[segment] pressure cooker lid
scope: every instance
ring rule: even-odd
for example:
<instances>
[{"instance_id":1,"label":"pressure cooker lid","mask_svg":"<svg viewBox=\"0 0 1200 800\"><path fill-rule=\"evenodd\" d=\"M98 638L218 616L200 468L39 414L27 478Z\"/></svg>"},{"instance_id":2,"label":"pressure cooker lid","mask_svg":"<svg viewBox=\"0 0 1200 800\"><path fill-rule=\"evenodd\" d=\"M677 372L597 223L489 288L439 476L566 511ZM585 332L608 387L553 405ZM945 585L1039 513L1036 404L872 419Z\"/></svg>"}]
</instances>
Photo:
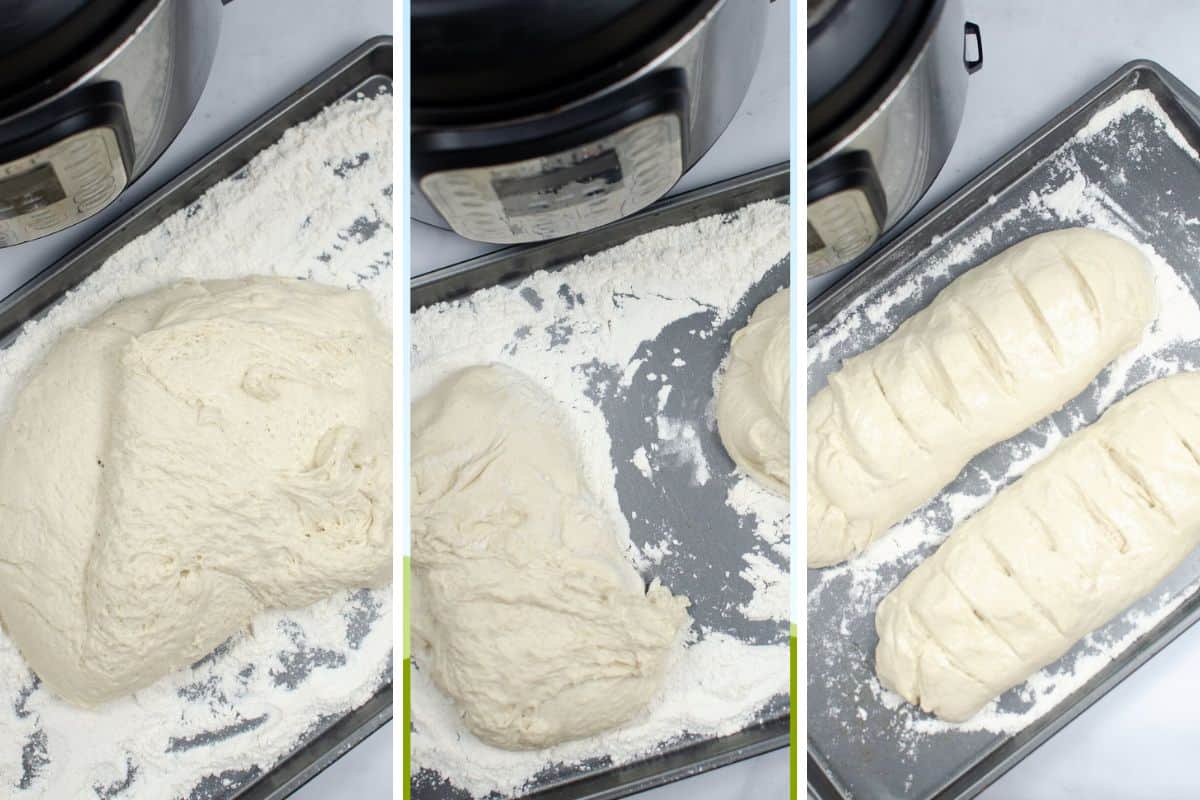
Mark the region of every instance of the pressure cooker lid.
<instances>
[{"instance_id":1,"label":"pressure cooker lid","mask_svg":"<svg viewBox=\"0 0 1200 800\"><path fill-rule=\"evenodd\" d=\"M0 0L0 120L62 90L85 75L105 58L136 29L138 25L161 0Z\"/></svg>"},{"instance_id":2,"label":"pressure cooker lid","mask_svg":"<svg viewBox=\"0 0 1200 800\"><path fill-rule=\"evenodd\" d=\"M829 151L882 103L910 68L929 37L944 5L944 0L808 0L808 70L807 91L809 162Z\"/></svg>"},{"instance_id":3,"label":"pressure cooker lid","mask_svg":"<svg viewBox=\"0 0 1200 800\"><path fill-rule=\"evenodd\" d=\"M636 71L694 27L720 0L597 0L564 4L561 0L413 0L411 7L411 89L415 123L470 114L478 117L523 115L555 107Z\"/></svg>"}]
</instances>

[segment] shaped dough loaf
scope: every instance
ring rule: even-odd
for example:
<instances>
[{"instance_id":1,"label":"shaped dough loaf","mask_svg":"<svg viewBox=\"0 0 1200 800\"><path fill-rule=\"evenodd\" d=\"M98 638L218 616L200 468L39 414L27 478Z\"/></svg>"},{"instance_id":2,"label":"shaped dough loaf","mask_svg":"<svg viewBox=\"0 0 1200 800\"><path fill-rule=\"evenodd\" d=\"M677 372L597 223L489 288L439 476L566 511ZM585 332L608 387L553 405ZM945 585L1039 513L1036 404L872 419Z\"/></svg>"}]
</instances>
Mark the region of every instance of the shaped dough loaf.
<instances>
[{"instance_id":1,"label":"shaped dough loaf","mask_svg":"<svg viewBox=\"0 0 1200 800\"><path fill-rule=\"evenodd\" d=\"M1086 229L1067 229L1040 234L1015 245L951 282L925 309L909 318L884 342L846 361L808 405L808 563L811 568L832 565L856 554L949 483L975 454L1020 432L1080 393L1107 363L1139 341L1156 308L1153 279L1139 250L1108 233Z\"/></svg>"},{"instance_id":2,"label":"shaped dough loaf","mask_svg":"<svg viewBox=\"0 0 1200 800\"><path fill-rule=\"evenodd\" d=\"M718 431L724 446L737 465L768 489L785 497L789 496L789 425L790 341L789 292L785 287L757 306L746 326L734 334L731 344L729 361L718 397L717 410Z\"/></svg>"},{"instance_id":3,"label":"shaped dough loaf","mask_svg":"<svg viewBox=\"0 0 1200 800\"><path fill-rule=\"evenodd\" d=\"M881 681L924 709L952 722L966 720L992 699L1061 656L1082 637L1149 592L1200 543L1200 374L1184 373L1149 384L1112 407L1097 423L1075 434L951 534L935 554L918 566L879 606L875 620L879 638L875 664Z\"/></svg>"},{"instance_id":4,"label":"shaped dough loaf","mask_svg":"<svg viewBox=\"0 0 1200 800\"><path fill-rule=\"evenodd\" d=\"M539 748L605 731L626 722L643 709L660 686L670 652L688 623L687 602L654 581L648 589L621 549L603 509L586 491L577 451L560 412L551 399L527 378L509 368L496 365L466 368L447 377L412 407L412 632L416 662L457 705L467 727L485 742L507 749Z\"/></svg>"},{"instance_id":5,"label":"shaped dough loaf","mask_svg":"<svg viewBox=\"0 0 1200 800\"><path fill-rule=\"evenodd\" d=\"M387 585L391 572L391 336L375 318L368 295L296 280L257 278L248 280L185 283L120 302L91 323L63 334L18 396L0 436L0 616L30 666L55 693L71 703L92 706L132 692L204 656L263 609L303 607L344 588Z\"/></svg>"}]
</instances>

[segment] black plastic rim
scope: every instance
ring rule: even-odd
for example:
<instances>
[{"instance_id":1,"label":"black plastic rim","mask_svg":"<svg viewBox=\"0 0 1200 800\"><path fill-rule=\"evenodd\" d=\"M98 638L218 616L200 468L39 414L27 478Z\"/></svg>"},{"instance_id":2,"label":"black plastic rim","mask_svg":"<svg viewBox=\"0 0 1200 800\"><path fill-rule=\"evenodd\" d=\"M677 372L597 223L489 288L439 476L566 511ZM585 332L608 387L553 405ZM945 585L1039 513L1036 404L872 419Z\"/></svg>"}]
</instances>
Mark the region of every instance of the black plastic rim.
<instances>
[{"instance_id":1,"label":"black plastic rim","mask_svg":"<svg viewBox=\"0 0 1200 800\"><path fill-rule=\"evenodd\" d=\"M808 109L808 142L807 161L811 163L830 152L879 108L911 70L918 56L928 43L944 12L945 0L912 0L903 5L895 22L887 34L843 83ZM840 7L833 10L830 16L839 12Z\"/></svg>"},{"instance_id":2,"label":"black plastic rim","mask_svg":"<svg viewBox=\"0 0 1200 800\"><path fill-rule=\"evenodd\" d=\"M823 31L827 28L831 21L841 13L848 0L834 0L834 3L818 21L815 25L807 28L807 41L810 43L820 36Z\"/></svg>"},{"instance_id":3,"label":"black plastic rim","mask_svg":"<svg viewBox=\"0 0 1200 800\"><path fill-rule=\"evenodd\" d=\"M38 38L0 58L0 122L61 93L105 60L125 42L164 0L93 0L54 29L50 34Z\"/></svg>"},{"instance_id":4,"label":"black plastic rim","mask_svg":"<svg viewBox=\"0 0 1200 800\"><path fill-rule=\"evenodd\" d=\"M443 106L423 105L414 97L411 109L412 128L464 125L484 125L504 121L513 121L559 109L630 77L687 36L726 0L697 0L692 7L668 25L621 54L608 65L551 90L496 102ZM732 0L736 2L753 2L757 0Z\"/></svg>"}]
</instances>

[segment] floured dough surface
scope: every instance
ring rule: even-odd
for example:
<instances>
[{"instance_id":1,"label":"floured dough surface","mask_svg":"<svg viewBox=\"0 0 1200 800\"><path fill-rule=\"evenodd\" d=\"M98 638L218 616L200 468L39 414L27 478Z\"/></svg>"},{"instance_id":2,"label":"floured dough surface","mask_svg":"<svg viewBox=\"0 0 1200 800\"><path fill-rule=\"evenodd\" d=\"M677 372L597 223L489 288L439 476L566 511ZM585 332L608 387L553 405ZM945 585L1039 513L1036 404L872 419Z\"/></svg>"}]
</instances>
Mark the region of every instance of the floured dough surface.
<instances>
[{"instance_id":1,"label":"floured dough surface","mask_svg":"<svg viewBox=\"0 0 1200 800\"><path fill-rule=\"evenodd\" d=\"M0 620L36 674L69 703L92 706L136 690L204 656L264 608L305 606L342 588L385 585L391 581L391 337L374 316L369 296L291 279L257 278L203 283L188 282L121 302L91 323L64 334L19 394L0 434Z\"/></svg>"},{"instance_id":2,"label":"floured dough surface","mask_svg":"<svg viewBox=\"0 0 1200 800\"><path fill-rule=\"evenodd\" d=\"M674 596L656 581L647 588L620 548L607 514L584 486L577 449L562 414L552 399L526 377L506 366L474 366L451 374L412 406L412 631L415 661L456 704L468 729L488 744L510 749L539 748L605 731L626 722L644 708L661 684L670 651L689 623L686 598Z\"/></svg>"},{"instance_id":3,"label":"floured dough surface","mask_svg":"<svg viewBox=\"0 0 1200 800\"><path fill-rule=\"evenodd\" d=\"M882 682L922 708L950 721L966 720L992 699L1066 653L1079 639L1149 592L1200 543L1200 374L1181 373L1143 387L1111 408L1097 423L1077 433L953 532L934 555L924 561L881 603L875 620L880 639L875 664Z\"/></svg>"},{"instance_id":4,"label":"floured dough surface","mask_svg":"<svg viewBox=\"0 0 1200 800\"><path fill-rule=\"evenodd\" d=\"M825 567L852 557L947 485L977 453L1022 431L1081 392L1112 359L1137 344L1156 312L1155 284L1148 265L1137 248L1103 231L1077 228L1041 233L1013 246L956 279L923 310L909 318L884 342L846 361L808 404L808 566Z\"/></svg>"},{"instance_id":5,"label":"floured dough surface","mask_svg":"<svg viewBox=\"0 0 1200 800\"><path fill-rule=\"evenodd\" d=\"M763 302L756 308L747 325L733 335L727 369L718 395L717 410L718 432L727 451L738 466L766 488L785 497L789 495L790 469L789 433L790 337L789 290L784 288Z\"/></svg>"}]
</instances>

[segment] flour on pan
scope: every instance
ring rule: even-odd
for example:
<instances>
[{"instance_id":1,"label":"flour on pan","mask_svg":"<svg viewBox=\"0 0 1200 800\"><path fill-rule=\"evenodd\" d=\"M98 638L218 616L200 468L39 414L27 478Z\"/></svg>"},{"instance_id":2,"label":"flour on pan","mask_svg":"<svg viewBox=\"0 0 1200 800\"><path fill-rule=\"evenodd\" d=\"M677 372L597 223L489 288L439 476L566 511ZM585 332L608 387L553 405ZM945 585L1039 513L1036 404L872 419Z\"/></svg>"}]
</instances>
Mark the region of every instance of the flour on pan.
<instances>
[{"instance_id":1,"label":"flour on pan","mask_svg":"<svg viewBox=\"0 0 1200 800\"><path fill-rule=\"evenodd\" d=\"M647 575L688 551L689 530L660 529L639 547L631 538L630 519L644 525L635 512L622 514L616 483L618 466L652 485L666 472L682 473L690 486L725 494L749 543L740 568L717 578L750 589L745 611L731 606L722 613L745 620L776 620L785 638L786 603L778 601L788 570L786 503L765 492L748 495L738 477L719 473L705 442L716 442L713 416L688 405L696 381L694 358L676 348L649 352L657 337L670 325L695 348L712 353L714 331L744 304L746 293L789 253L789 208L772 200L682 226L657 230L560 270L535 272L513 287L500 286L414 312L411 326L412 396L419 397L449 371L472 364L502 362L537 380L565 409L584 458L582 468L590 489L605 507L631 560ZM641 717L616 731L540 751L516 753L486 746L464 730L450 701L440 694L419 668L413 670L412 757L419 784L424 769L450 778L455 786L477 796L512 793L558 766L598 759L617 764L635 759L684 734L719 735L740 730L773 698L788 690L788 650L783 638L756 645L719 631L702 629L677 654L660 693ZM638 421L649 437L615 463L609 426L601 406L615 395L645 398ZM693 318L707 314L708 324L688 326Z\"/></svg>"},{"instance_id":2,"label":"flour on pan","mask_svg":"<svg viewBox=\"0 0 1200 800\"><path fill-rule=\"evenodd\" d=\"M857 558L839 566L809 573L808 607L838 607L838 624L821 639L815 664L810 654L810 681L822 681L835 696L827 712L853 741L870 715L890 715L884 725L910 759L917 759L924 737L968 730L1010 735L1027 727L1081 686L1196 591L1200 584L1171 592L1156 591L1147 607L1127 612L1089 636L1063 660L1038 674L997 701L963 724L946 723L920 712L877 683L870 653L848 639L852 627L873 616L878 603L891 587L954 527L987 503L995 493L1050 453L1063 438L1091 421L1068 403L1067 421L1041 420L1029 434L996 447L1007 467L1003 474L982 474L971 492L947 491L899 524ZM1061 181L1056 188L1040 195L1032 192L1017 206L931 260L914 259L916 269L898 274L845 310L819 332L809 351L809 369L836 363L874 341L880 328L891 331L908 314L904 304L924 295L931 280L942 284L953 269L982 260L979 251L1001 233L1033 218L1053 219L1059 226L1082 225L1104 229L1140 247L1152 266L1160 306L1159 315L1136 349L1121 356L1103 373L1087 399L1099 412L1141 385L1181 370L1200 370L1200 363L1190 353L1200 331L1200 307L1179 270L1165 261L1146 241L1148 234L1100 186L1088 181L1071 147L1118 135L1112 126L1131 113L1149 113L1155 125L1193 159L1200 159L1149 91L1134 91L1100 112L1053 157L1051 165ZM847 663L870 678L850 691L837 687L832 670L844 670ZM1141 157L1147 143L1135 139L1124 149L1132 163ZM1103 166L1119 185L1126 180L1122 165ZM1175 221L1181 227L1193 221L1181 218Z\"/></svg>"},{"instance_id":3,"label":"flour on pan","mask_svg":"<svg viewBox=\"0 0 1200 800\"><path fill-rule=\"evenodd\" d=\"M68 706L40 686L9 639L0 631L0 796L22 800L37 798L224 798L271 767L324 724L367 701L392 674L391 589L342 593L303 610L266 612L191 669L182 670L129 697L90 711ZM39 319L27 323L0 354L0 414L6 413L16 390L63 330L91 319L119 300L189 278L208 280L262 274L310 278L331 285L366 288L373 296L380 319L391 322L391 96L345 100L290 131L236 174L125 247Z\"/></svg>"},{"instance_id":4,"label":"flour on pan","mask_svg":"<svg viewBox=\"0 0 1200 800\"><path fill-rule=\"evenodd\" d=\"M742 519L754 520L755 549L742 555L744 566L737 575L754 587L753 597L736 609L748 619L787 622L791 617L790 525L790 505L788 500L767 490L755 479L741 472L726 494L725 503ZM720 392L729 358L726 352L719 369L713 374L713 399L705 410L706 418L715 429L716 400ZM788 566L785 570L780 564Z\"/></svg>"}]
</instances>

